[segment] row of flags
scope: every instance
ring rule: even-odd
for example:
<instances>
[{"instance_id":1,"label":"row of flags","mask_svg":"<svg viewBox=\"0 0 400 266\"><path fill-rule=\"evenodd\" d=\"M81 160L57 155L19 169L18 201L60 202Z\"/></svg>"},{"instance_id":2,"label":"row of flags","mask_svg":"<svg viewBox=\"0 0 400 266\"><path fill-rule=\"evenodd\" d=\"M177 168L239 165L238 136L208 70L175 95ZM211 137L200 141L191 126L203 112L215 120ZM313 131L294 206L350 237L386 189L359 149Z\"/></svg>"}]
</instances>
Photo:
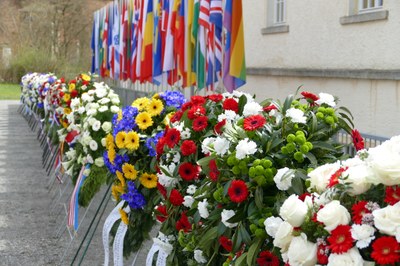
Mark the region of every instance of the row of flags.
<instances>
[{"instance_id":1,"label":"row of flags","mask_svg":"<svg viewBox=\"0 0 400 266\"><path fill-rule=\"evenodd\" d=\"M242 11L242 0L115 0L94 13L91 47L93 51L92 64L92 73L97 73L101 76L119 80L129 80L142 83L149 82L158 85L174 85L179 81L184 88L194 86L200 89L206 88L213 90L218 82L222 82L227 91L232 91L245 84L246 77L245 68L244 41Z\"/></svg>"}]
</instances>

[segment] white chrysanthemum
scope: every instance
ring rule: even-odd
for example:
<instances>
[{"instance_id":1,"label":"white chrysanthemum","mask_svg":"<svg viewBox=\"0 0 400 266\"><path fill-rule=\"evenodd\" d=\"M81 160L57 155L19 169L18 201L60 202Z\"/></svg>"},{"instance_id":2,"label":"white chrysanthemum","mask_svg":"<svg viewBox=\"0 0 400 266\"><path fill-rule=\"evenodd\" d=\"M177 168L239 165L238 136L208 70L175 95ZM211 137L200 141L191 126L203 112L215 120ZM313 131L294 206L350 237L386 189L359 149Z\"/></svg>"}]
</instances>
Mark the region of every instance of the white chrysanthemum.
<instances>
[{"instance_id":1,"label":"white chrysanthemum","mask_svg":"<svg viewBox=\"0 0 400 266\"><path fill-rule=\"evenodd\" d=\"M94 100L94 97L89 95L88 93L83 93L81 97L83 102L87 102L90 103Z\"/></svg>"},{"instance_id":2,"label":"white chrysanthemum","mask_svg":"<svg viewBox=\"0 0 400 266\"><path fill-rule=\"evenodd\" d=\"M209 215L209 212L207 208L208 204L207 199L202 199L204 200L198 203L198 207L199 213L202 218L207 219Z\"/></svg>"},{"instance_id":3,"label":"white chrysanthemum","mask_svg":"<svg viewBox=\"0 0 400 266\"><path fill-rule=\"evenodd\" d=\"M209 137L205 138L202 142L202 150L203 154L206 154L210 153L210 148L209 150L210 145L214 143L215 139L215 138L212 137Z\"/></svg>"},{"instance_id":4,"label":"white chrysanthemum","mask_svg":"<svg viewBox=\"0 0 400 266\"><path fill-rule=\"evenodd\" d=\"M94 131L98 131L99 130L101 126L101 122L98 120L97 120L93 123L92 128Z\"/></svg>"},{"instance_id":5,"label":"white chrysanthemum","mask_svg":"<svg viewBox=\"0 0 400 266\"><path fill-rule=\"evenodd\" d=\"M315 102L319 105L323 104L324 103L332 107L335 107L336 105L334 97L330 94L326 93L319 93L319 99Z\"/></svg>"},{"instance_id":6,"label":"white chrysanthemum","mask_svg":"<svg viewBox=\"0 0 400 266\"><path fill-rule=\"evenodd\" d=\"M104 105L110 102L110 99L108 98L103 98L99 100L98 103Z\"/></svg>"},{"instance_id":7,"label":"white chrysanthemum","mask_svg":"<svg viewBox=\"0 0 400 266\"><path fill-rule=\"evenodd\" d=\"M255 102L248 102L244 107L243 111L243 115L246 116L256 115L260 113L263 109L261 105L259 103Z\"/></svg>"},{"instance_id":8,"label":"white chrysanthemum","mask_svg":"<svg viewBox=\"0 0 400 266\"><path fill-rule=\"evenodd\" d=\"M289 169L288 167L284 167L284 168L279 169L273 179L278 189L284 191L288 190L291 186L291 182L293 177L294 177L294 173L293 170Z\"/></svg>"},{"instance_id":9,"label":"white chrysanthemum","mask_svg":"<svg viewBox=\"0 0 400 266\"><path fill-rule=\"evenodd\" d=\"M249 141L248 137L244 139L239 141L238 145L236 147L236 158L240 160L246 157L246 155L250 155L254 154L257 150L257 144L253 141Z\"/></svg>"},{"instance_id":10,"label":"white chrysanthemum","mask_svg":"<svg viewBox=\"0 0 400 266\"><path fill-rule=\"evenodd\" d=\"M106 147L106 138L102 138L101 141L101 145L104 147Z\"/></svg>"},{"instance_id":11,"label":"white chrysanthemum","mask_svg":"<svg viewBox=\"0 0 400 266\"><path fill-rule=\"evenodd\" d=\"M189 128L185 128L185 129L181 131L181 138L182 140L189 139L191 136L191 132Z\"/></svg>"},{"instance_id":12,"label":"white chrysanthemum","mask_svg":"<svg viewBox=\"0 0 400 266\"><path fill-rule=\"evenodd\" d=\"M113 106L110 107L110 111L113 113L118 113L120 109L118 106L113 105Z\"/></svg>"},{"instance_id":13,"label":"white chrysanthemum","mask_svg":"<svg viewBox=\"0 0 400 266\"><path fill-rule=\"evenodd\" d=\"M308 119L304 116L304 112L298 109L294 108L291 108L286 111L286 116L291 118L292 122L297 123L306 123L306 119Z\"/></svg>"},{"instance_id":14,"label":"white chrysanthemum","mask_svg":"<svg viewBox=\"0 0 400 266\"><path fill-rule=\"evenodd\" d=\"M104 161L103 157L98 157L97 159L96 157L94 164L95 162L95 165L99 167L103 167L104 165Z\"/></svg>"},{"instance_id":15,"label":"white chrysanthemum","mask_svg":"<svg viewBox=\"0 0 400 266\"><path fill-rule=\"evenodd\" d=\"M225 138L217 137L215 140L214 145L214 149L217 155L221 156L225 154L228 150L230 146L230 142L229 140Z\"/></svg>"},{"instance_id":16,"label":"white chrysanthemum","mask_svg":"<svg viewBox=\"0 0 400 266\"><path fill-rule=\"evenodd\" d=\"M196 192L197 188L195 185L189 185L186 191L186 193L190 194L191 195L192 195Z\"/></svg>"},{"instance_id":17,"label":"white chrysanthemum","mask_svg":"<svg viewBox=\"0 0 400 266\"><path fill-rule=\"evenodd\" d=\"M191 208L193 203L194 203L194 198L191 196L188 195L184 197L184 200L183 205L186 207Z\"/></svg>"},{"instance_id":18,"label":"white chrysanthemum","mask_svg":"<svg viewBox=\"0 0 400 266\"><path fill-rule=\"evenodd\" d=\"M89 153L86 157L86 158L87 159L83 158L86 163L94 164L92 163L94 163L93 158Z\"/></svg>"},{"instance_id":19,"label":"white chrysanthemum","mask_svg":"<svg viewBox=\"0 0 400 266\"><path fill-rule=\"evenodd\" d=\"M97 114L97 109L92 108L94 109L90 109L87 111L87 115L89 116L93 116Z\"/></svg>"},{"instance_id":20,"label":"white chrysanthemum","mask_svg":"<svg viewBox=\"0 0 400 266\"><path fill-rule=\"evenodd\" d=\"M73 110L75 110L79 108L80 104L80 98L77 97L72 99L71 100L70 108Z\"/></svg>"},{"instance_id":21,"label":"white chrysanthemum","mask_svg":"<svg viewBox=\"0 0 400 266\"><path fill-rule=\"evenodd\" d=\"M82 115L85 111L85 108L82 106L78 108L78 113Z\"/></svg>"},{"instance_id":22,"label":"white chrysanthemum","mask_svg":"<svg viewBox=\"0 0 400 266\"><path fill-rule=\"evenodd\" d=\"M104 105L102 106L98 109L99 112L102 113L108 111L108 106Z\"/></svg>"},{"instance_id":23,"label":"white chrysanthemum","mask_svg":"<svg viewBox=\"0 0 400 266\"><path fill-rule=\"evenodd\" d=\"M89 146L92 151L96 151L98 149L98 145L96 141L92 140L89 142Z\"/></svg>"},{"instance_id":24,"label":"white chrysanthemum","mask_svg":"<svg viewBox=\"0 0 400 266\"><path fill-rule=\"evenodd\" d=\"M199 263L207 263L207 259L204 257L203 252L204 251L198 250L194 250L194 256L195 260Z\"/></svg>"},{"instance_id":25,"label":"white chrysanthemum","mask_svg":"<svg viewBox=\"0 0 400 266\"><path fill-rule=\"evenodd\" d=\"M351 232L353 239L357 241L356 246L361 249L368 247L370 243L374 238L375 240L374 232L375 234L375 230L372 226L365 224L357 225L359 224L353 224L351 230Z\"/></svg>"},{"instance_id":26,"label":"white chrysanthemum","mask_svg":"<svg viewBox=\"0 0 400 266\"><path fill-rule=\"evenodd\" d=\"M177 178L173 178L169 177L172 176L175 170L176 166L176 164L172 163L171 164L167 166L164 165L160 165L160 169L161 168L164 170L157 174L158 180L159 183L165 187L175 187L178 182L178 180ZM168 175L167 175L163 172L167 172Z\"/></svg>"},{"instance_id":27,"label":"white chrysanthemum","mask_svg":"<svg viewBox=\"0 0 400 266\"><path fill-rule=\"evenodd\" d=\"M221 213L221 221L225 226L229 228L233 228L237 226L238 223L232 223L226 222L235 215L235 211L231 210L228 210L224 209Z\"/></svg>"},{"instance_id":28,"label":"white chrysanthemum","mask_svg":"<svg viewBox=\"0 0 400 266\"><path fill-rule=\"evenodd\" d=\"M76 151L74 149L70 149L70 150L66 152L66 155L69 160L71 160L76 157Z\"/></svg>"},{"instance_id":29,"label":"white chrysanthemum","mask_svg":"<svg viewBox=\"0 0 400 266\"><path fill-rule=\"evenodd\" d=\"M218 121L220 122L224 120L234 122L238 120L239 120L240 116L235 112L231 110L225 110L224 113L220 114L218 117Z\"/></svg>"}]
</instances>

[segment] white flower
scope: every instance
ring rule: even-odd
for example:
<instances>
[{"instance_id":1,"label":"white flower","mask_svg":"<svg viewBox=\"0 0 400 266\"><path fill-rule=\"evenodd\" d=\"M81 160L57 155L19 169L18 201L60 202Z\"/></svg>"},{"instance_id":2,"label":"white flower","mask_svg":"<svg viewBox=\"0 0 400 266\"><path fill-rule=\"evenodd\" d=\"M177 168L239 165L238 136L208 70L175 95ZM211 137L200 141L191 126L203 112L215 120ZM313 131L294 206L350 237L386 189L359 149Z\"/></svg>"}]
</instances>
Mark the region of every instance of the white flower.
<instances>
[{"instance_id":1,"label":"white flower","mask_svg":"<svg viewBox=\"0 0 400 266\"><path fill-rule=\"evenodd\" d=\"M301 110L295 108L291 108L286 111L286 116L291 118L292 122L297 123L306 123L306 119L308 119L304 116L304 112Z\"/></svg>"},{"instance_id":2,"label":"white flower","mask_svg":"<svg viewBox=\"0 0 400 266\"><path fill-rule=\"evenodd\" d=\"M224 119L229 122L229 121L232 122L237 121L239 119L239 115L235 112L231 110L225 110L224 113L220 114L218 117L218 121L220 122L224 120Z\"/></svg>"},{"instance_id":3,"label":"white flower","mask_svg":"<svg viewBox=\"0 0 400 266\"><path fill-rule=\"evenodd\" d=\"M183 205L186 207L191 208L193 203L194 203L194 198L192 196L188 196L188 195L184 197L184 200Z\"/></svg>"},{"instance_id":4,"label":"white flower","mask_svg":"<svg viewBox=\"0 0 400 266\"><path fill-rule=\"evenodd\" d=\"M89 135L82 135L81 140L80 138L80 143L81 141L82 145L86 146L90 144L89 143L93 140L92 139Z\"/></svg>"},{"instance_id":5,"label":"white flower","mask_svg":"<svg viewBox=\"0 0 400 266\"><path fill-rule=\"evenodd\" d=\"M98 157L97 159L96 157L94 164L95 162L95 165L99 167L103 167L104 165L104 161L103 157Z\"/></svg>"},{"instance_id":6,"label":"white flower","mask_svg":"<svg viewBox=\"0 0 400 266\"><path fill-rule=\"evenodd\" d=\"M82 91L83 90L86 90L87 89L87 85L85 85L81 86Z\"/></svg>"},{"instance_id":7,"label":"white flower","mask_svg":"<svg viewBox=\"0 0 400 266\"><path fill-rule=\"evenodd\" d=\"M224 209L221 213L221 220L224 225L229 228L233 228L237 226L238 223L232 223L226 222L235 215L235 212L232 210L228 210Z\"/></svg>"},{"instance_id":8,"label":"white flower","mask_svg":"<svg viewBox=\"0 0 400 266\"><path fill-rule=\"evenodd\" d=\"M308 175L310 178L310 188L316 189L315 190L319 193L321 193L326 190L327 187L329 183L329 181L331 177L340 167L340 163L338 160L337 162L329 164L321 165L323 166L318 167L309 173Z\"/></svg>"},{"instance_id":9,"label":"white flower","mask_svg":"<svg viewBox=\"0 0 400 266\"><path fill-rule=\"evenodd\" d=\"M86 102L90 102L94 100L94 98L87 93L84 93L81 95L82 101Z\"/></svg>"},{"instance_id":10,"label":"white flower","mask_svg":"<svg viewBox=\"0 0 400 266\"><path fill-rule=\"evenodd\" d=\"M106 138L102 138L101 141L101 145L104 147L106 147Z\"/></svg>"},{"instance_id":11,"label":"white flower","mask_svg":"<svg viewBox=\"0 0 400 266\"><path fill-rule=\"evenodd\" d=\"M292 232L293 234L293 226L284 220L283 222L279 224L278 228L275 234L275 238L273 241L274 246L281 248L281 252L286 252L293 237Z\"/></svg>"},{"instance_id":12,"label":"white flower","mask_svg":"<svg viewBox=\"0 0 400 266\"><path fill-rule=\"evenodd\" d=\"M375 210L372 212L374 219L374 224L375 226L381 233L389 235L394 236L398 233L400 226L400 202L398 202L394 205L389 205L386 207L381 209Z\"/></svg>"},{"instance_id":13,"label":"white flower","mask_svg":"<svg viewBox=\"0 0 400 266\"><path fill-rule=\"evenodd\" d=\"M371 170L364 162L360 160L360 164L352 166L350 166L347 170L343 172L342 176L347 177L345 180L341 179L340 178L339 183L349 183L350 187L351 187L348 192L351 196L363 194L365 192L370 188L371 184L367 182L367 178L373 174Z\"/></svg>"},{"instance_id":14,"label":"white flower","mask_svg":"<svg viewBox=\"0 0 400 266\"><path fill-rule=\"evenodd\" d=\"M98 103L104 105L110 102L110 99L108 98L103 98L99 100Z\"/></svg>"},{"instance_id":15,"label":"white flower","mask_svg":"<svg viewBox=\"0 0 400 266\"><path fill-rule=\"evenodd\" d=\"M96 141L92 140L89 142L89 146L92 151L96 151L98 149L98 145Z\"/></svg>"},{"instance_id":16,"label":"white flower","mask_svg":"<svg viewBox=\"0 0 400 266\"><path fill-rule=\"evenodd\" d=\"M97 120L93 123L92 127L93 131L98 131L99 130L101 126L101 122L98 120Z\"/></svg>"},{"instance_id":17,"label":"white flower","mask_svg":"<svg viewBox=\"0 0 400 266\"><path fill-rule=\"evenodd\" d=\"M84 163L88 163L93 164L94 163L93 158L89 153L86 157L87 158L82 158Z\"/></svg>"},{"instance_id":18,"label":"white flower","mask_svg":"<svg viewBox=\"0 0 400 266\"><path fill-rule=\"evenodd\" d=\"M117 94L115 98L115 96L111 98L111 100L112 104L118 105L120 102L120 100Z\"/></svg>"},{"instance_id":19,"label":"white flower","mask_svg":"<svg viewBox=\"0 0 400 266\"><path fill-rule=\"evenodd\" d=\"M110 111L113 113L118 113L120 109L118 106L113 105L113 106L110 107Z\"/></svg>"},{"instance_id":20,"label":"white flower","mask_svg":"<svg viewBox=\"0 0 400 266\"><path fill-rule=\"evenodd\" d=\"M71 160L76 157L76 151L74 149L70 149L67 153L66 151L66 155L69 160Z\"/></svg>"},{"instance_id":21,"label":"white flower","mask_svg":"<svg viewBox=\"0 0 400 266\"><path fill-rule=\"evenodd\" d=\"M197 188L195 185L189 185L186 191L188 194L192 195L196 192Z\"/></svg>"},{"instance_id":22,"label":"white flower","mask_svg":"<svg viewBox=\"0 0 400 266\"><path fill-rule=\"evenodd\" d=\"M102 98L106 96L107 94L107 90L103 87L99 87L98 89L95 85L96 88L95 93L98 98Z\"/></svg>"},{"instance_id":23,"label":"white flower","mask_svg":"<svg viewBox=\"0 0 400 266\"><path fill-rule=\"evenodd\" d=\"M88 177L90 173L90 169L86 169L83 171L83 175L87 177L87 175Z\"/></svg>"},{"instance_id":24,"label":"white flower","mask_svg":"<svg viewBox=\"0 0 400 266\"><path fill-rule=\"evenodd\" d=\"M245 104L243 111L243 115L247 117L247 116L256 115L260 113L263 109L261 105L256 102L249 102Z\"/></svg>"},{"instance_id":25,"label":"white flower","mask_svg":"<svg viewBox=\"0 0 400 266\"><path fill-rule=\"evenodd\" d=\"M78 108L78 112L79 114L83 114L85 112L85 108L82 106Z\"/></svg>"},{"instance_id":26,"label":"white flower","mask_svg":"<svg viewBox=\"0 0 400 266\"><path fill-rule=\"evenodd\" d=\"M102 128L104 132L109 133L111 130L112 126L111 122L106 121L106 122L103 123L101 127Z\"/></svg>"},{"instance_id":27,"label":"white flower","mask_svg":"<svg viewBox=\"0 0 400 266\"><path fill-rule=\"evenodd\" d=\"M230 141L229 140L225 138L217 137L215 140L214 145L214 149L217 155L221 156L225 154L228 150L230 145Z\"/></svg>"},{"instance_id":28,"label":"white flower","mask_svg":"<svg viewBox=\"0 0 400 266\"><path fill-rule=\"evenodd\" d=\"M71 100L70 108L73 110L79 109L78 108L80 104L80 99L81 98L77 97L72 99Z\"/></svg>"},{"instance_id":29,"label":"white flower","mask_svg":"<svg viewBox=\"0 0 400 266\"><path fill-rule=\"evenodd\" d=\"M327 204L320 210L318 211L317 216L317 221L324 223L325 227L324 227L329 233L339 225L346 225L350 222L351 218L350 219L350 214L347 209L343 206L342 206L338 200L333 200Z\"/></svg>"},{"instance_id":30,"label":"white flower","mask_svg":"<svg viewBox=\"0 0 400 266\"><path fill-rule=\"evenodd\" d=\"M199 263L207 263L207 259L203 256L203 252L200 250L196 249L195 251L194 249L194 259Z\"/></svg>"},{"instance_id":31,"label":"white flower","mask_svg":"<svg viewBox=\"0 0 400 266\"><path fill-rule=\"evenodd\" d=\"M208 204L207 199L203 199L203 201L198 203L198 208L200 216L205 219L208 218L209 214L209 212L207 208Z\"/></svg>"},{"instance_id":32,"label":"white flower","mask_svg":"<svg viewBox=\"0 0 400 266\"><path fill-rule=\"evenodd\" d=\"M297 227L301 226L304 221L305 218L308 211L308 207L306 203L299 199L297 195L292 194L289 198L286 199L282 206L281 206L279 215L286 221L292 225L293 227Z\"/></svg>"},{"instance_id":33,"label":"white flower","mask_svg":"<svg viewBox=\"0 0 400 266\"><path fill-rule=\"evenodd\" d=\"M169 177L172 176L174 171L176 167L176 164L172 163L168 166L162 165L160 165L160 169L161 168L164 170L157 174L158 180L159 183L165 187L176 187L174 186L178 183L178 179L177 178L173 178ZM169 176L165 174L164 171L170 175L171 176Z\"/></svg>"},{"instance_id":34,"label":"white flower","mask_svg":"<svg viewBox=\"0 0 400 266\"><path fill-rule=\"evenodd\" d=\"M301 235L293 238L288 249L287 253L289 264L293 266L314 266L317 261L317 245L307 240L307 236L302 232Z\"/></svg>"},{"instance_id":35,"label":"white flower","mask_svg":"<svg viewBox=\"0 0 400 266\"><path fill-rule=\"evenodd\" d=\"M186 128L182 130L181 133L181 137L183 140L188 139L191 137L191 133L189 128Z\"/></svg>"},{"instance_id":36,"label":"white flower","mask_svg":"<svg viewBox=\"0 0 400 266\"><path fill-rule=\"evenodd\" d=\"M291 182L293 177L294 177L294 174L293 170L292 170L287 167L286 167L278 170L276 175L275 175L273 179L278 189L284 191L288 190L291 186Z\"/></svg>"},{"instance_id":37,"label":"white flower","mask_svg":"<svg viewBox=\"0 0 400 266\"><path fill-rule=\"evenodd\" d=\"M87 112L88 117L89 116L93 116L97 114L97 109L93 108L91 110L90 108Z\"/></svg>"},{"instance_id":38,"label":"white flower","mask_svg":"<svg viewBox=\"0 0 400 266\"><path fill-rule=\"evenodd\" d=\"M108 106L104 105L102 106L97 110L101 113L106 112L108 110Z\"/></svg>"},{"instance_id":39,"label":"white flower","mask_svg":"<svg viewBox=\"0 0 400 266\"><path fill-rule=\"evenodd\" d=\"M375 229L371 226L367 224L360 224L362 225L357 224L353 224L351 230L351 234L353 238L353 239L357 241L356 246L361 249L368 247L370 243L374 238L375 240L374 232L375 234Z\"/></svg>"},{"instance_id":40,"label":"white flower","mask_svg":"<svg viewBox=\"0 0 400 266\"><path fill-rule=\"evenodd\" d=\"M240 160L246 157L246 155L250 155L254 154L257 150L257 144L253 141L249 141L248 137L244 139L239 141L238 145L236 147L236 158Z\"/></svg>"},{"instance_id":41,"label":"white flower","mask_svg":"<svg viewBox=\"0 0 400 266\"><path fill-rule=\"evenodd\" d=\"M354 247L345 253L339 254L331 253L328 258L328 266L341 266L345 265L358 266L363 266L364 262L364 261L359 252L357 248Z\"/></svg>"},{"instance_id":42,"label":"white flower","mask_svg":"<svg viewBox=\"0 0 400 266\"><path fill-rule=\"evenodd\" d=\"M268 235L269 235L274 238L275 238L277 231L280 225L283 221L280 217L268 217L264 222L265 229Z\"/></svg>"},{"instance_id":43,"label":"white flower","mask_svg":"<svg viewBox=\"0 0 400 266\"><path fill-rule=\"evenodd\" d=\"M205 138L202 142L202 152L203 154L207 154L211 152L209 149L210 146L213 142L214 144L215 138L211 137L209 137Z\"/></svg>"},{"instance_id":44,"label":"white flower","mask_svg":"<svg viewBox=\"0 0 400 266\"><path fill-rule=\"evenodd\" d=\"M330 94L324 93L319 93L319 99L315 102L319 105L323 104L324 103L332 107L335 107L336 105L334 97Z\"/></svg>"}]
</instances>

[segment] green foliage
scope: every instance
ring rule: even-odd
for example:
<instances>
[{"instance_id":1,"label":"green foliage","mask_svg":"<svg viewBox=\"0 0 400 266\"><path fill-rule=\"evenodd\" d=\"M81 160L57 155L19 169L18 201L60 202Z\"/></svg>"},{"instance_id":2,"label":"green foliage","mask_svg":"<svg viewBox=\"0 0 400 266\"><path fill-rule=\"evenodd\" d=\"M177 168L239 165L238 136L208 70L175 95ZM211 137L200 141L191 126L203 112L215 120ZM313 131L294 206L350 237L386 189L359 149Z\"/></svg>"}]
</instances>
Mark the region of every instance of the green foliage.
<instances>
[{"instance_id":1,"label":"green foliage","mask_svg":"<svg viewBox=\"0 0 400 266\"><path fill-rule=\"evenodd\" d=\"M108 170L104 167L99 167L95 165L92 165L90 169L90 173L88 177L85 179L83 183L80 191L78 201L79 199L79 205L85 207L87 207L95 194L99 191L102 185L106 183L107 176Z\"/></svg>"},{"instance_id":2,"label":"green foliage","mask_svg":"<svg viewBox=\"0 0 400 266\"><path fill-rule=\"evenodd\" d=\"M20 99L21 92L20 87L18 84L0 84L0 100L16 100Z\"/></svg>"}]
</instances>

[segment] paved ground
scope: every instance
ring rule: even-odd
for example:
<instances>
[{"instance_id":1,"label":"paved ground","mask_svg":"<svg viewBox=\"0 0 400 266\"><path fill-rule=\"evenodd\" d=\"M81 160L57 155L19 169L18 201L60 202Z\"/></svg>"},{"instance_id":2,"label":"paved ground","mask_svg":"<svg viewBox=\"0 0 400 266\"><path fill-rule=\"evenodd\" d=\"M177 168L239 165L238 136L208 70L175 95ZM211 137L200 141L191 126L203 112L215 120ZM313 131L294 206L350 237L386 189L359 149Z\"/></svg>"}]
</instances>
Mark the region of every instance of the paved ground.
<instances>
[{"instance_id":1,"label":"paved ground","mask_svg":"<svg viewBox=\"0 0 400 266\"><path fill-rule=\"evenodd\" d=\"M56 182L54 186L48 186L52 175L48 176L42 165L42 149L37 138L37 131L32 131L24 117L17 112L19 101L0 101L0 266L7 265L70 265L102 199L106 193L106 188L99 192L89 208L83 220L86 209L80 209L81 226L79 230L72 240L66 226L64 205L67 201L73 188L71 184L66 182L62 185ZM106 216L115 205L110 200L106 206L105 214L100 221L98 227L93 236L93 240L87 249L86 255L82 256L83 252L79 252L73 265L102 265L104 256L101 238L102 227ZM150 245L148 242L139 255L135 265L144 265L146 255ZM124 261L126 265L131 265L132 257ZM81 250L86 248L86 241Z\"/></svg>"}]
</instances>

